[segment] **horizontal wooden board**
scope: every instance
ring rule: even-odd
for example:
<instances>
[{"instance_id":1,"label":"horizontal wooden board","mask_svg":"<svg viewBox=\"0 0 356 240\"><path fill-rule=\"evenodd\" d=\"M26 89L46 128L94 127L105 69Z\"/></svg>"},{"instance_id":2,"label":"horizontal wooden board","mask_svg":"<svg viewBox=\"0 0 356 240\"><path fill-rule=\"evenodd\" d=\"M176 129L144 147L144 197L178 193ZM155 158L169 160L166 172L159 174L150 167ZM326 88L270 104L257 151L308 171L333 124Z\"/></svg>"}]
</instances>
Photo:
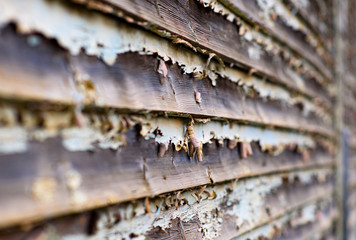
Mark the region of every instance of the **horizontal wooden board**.
<instances>
[{"instance_id":1,"label":"horizontal wooden board","mask_svg":"<svg viewBox=\"0 0 356 240\"><path fill-rule=\"evenodd\" d=\"M310 205L305 205L296 210L286 213L285 217L281 217L271 221L271 228L261 227L253 230L249 233L241 236L237 239L243 238L247 236L258 236L262 229L269 233L275 240L280 239L308 239L313 235L318 235L322 236L326 233L332 235L332 222L335 218L334 214L335 209L327 203L320 202L325 204L316 203L320 208L315 214L319 215L319 221L315 221L307 222L300 213L303 209L310 207ZM12 230L0 233L3 240L13 240L21 238L26 238L50 235L50 228L58 236L63 237L75 235L82 239L91 234L89 230L91 222L95 217L95 213L91 212L73 216L59 218L48 222L46 225L40 225L24 231ZM193 219L189 221L183 221L178 218L171 220L171 226L163 230L159 227L154 228L145 235L151 239L163 239L168 240L183 239L185 238L191 240L203 239L203 234L201 230L201 224L198 219ZM279 227L273 230L271 235L271 229Z\"/></svg>"},{"instance_id":2,"label":"horizontal wooden board","mask_svg":"<svg viewBox=\"0 0 356 240\"><path fill-rule=\"evenodd\" d=\"M258 24L262 29L268 33L273 35L287 46L295 51L303 57L310 61L326 78L328 81L332 81L332 75L330 70L328 66L323 59L322 56L318 56L316 53L316 49L310 45L307 41L308 36L304 33L300 31L292 29L292 27L286 25L286 23L276 15L276 18L273 22L266 19L264 11L258 5L257 0L222 0L221 2L225 4L229 8L233 11L245 17ZM330 59L330 55L328 52L325 58Z\"/></svg>"},{"instance_id":3,"label":"horizontal wooden board","mask_svg":"<svg viewBox=\"0 0 356 240\"><path fill-rule=\"evenodd\" d=\"M177 152L171 144L163 157L159 157L160 147L154 139L146 140L139 134L140 126L135 126L125 134L126 146L116 151L109 149L95 148L90 151L69 151L64 147L60 138L48 138L42 142L32 141L28 143L27 150L21 153L2 154L0 158L0 191L5 194L0 195L0 206L2 214L0 221L0 226L23 223L28 221L41 219L45 217L80 211L106 205L110 203L115 203L201 185L233 179L271 173L316 167L321 168L328 168L333 166L333 158L319 147L312 151L308 158L297 153L295 149L286 149L277 156L262 152L256 143L252 144L253 156L246 159L241 159L237 148L229 149L227 140L221 145L215 142L203 146L203 162L198 162L188 157L187 153L182 150ZM74 172L74 177L78 176L80 180L80 192L84 194L88 200L81 204L72 204L77 200L68 187L68 174L70 175ZM55 199L45 204L34 197L37 187L52 186L49 197ZM22 205L22 212L18 212L18 205Z\"/></svg>"},{"instance_id":4,"label":"horizontal wooden board","mask_svg":"<svg viewBox=\"0 0 356 240\"><path fill-rule=\"evenodd\" d=\"M70 216L49 220L45 225L37 224L30 230L20 231L15 229L3 230L0 236L14 236L36 234L47 231L50 225L56 236L75 236L79 239L86 239L88 235L97 240L106 236L119 237L128 234L135 236L143 234L153 237L161 237L159 225L163 233L179 226L183 233L194 237L198 237L196 230L201 228L206 229L210 226L210 222L204 222L205 215L212 216L207 218L215 221L220 218L221 229L216 231L218 239L229 239L234 236L238 236L254 229L270 221L309 205L315 205L317 210L318 201L331 202L332 178L328 177L322 181L315 179L315 181L298 179L283 180L283 184L278 187L274 187L278 178L289 179L287 174L260 177L260 180L252 179L241 180L236 183L232 182L208 186L203 193L202 199L196 200L192 197L199 189L188 190L182 191L180 195L173 193L163 195L149 200L151 216L142 211L142 207L147 207L147 200L141 199L135 202L125 203ZM255 213L255 218L243 214L251 211ZM210 198L208 192L216 192L217 196ZM329 204L325 204L320 206L327 211ZM125 229L125 222L129 222L131 228ZM212 209L208 206L218 204L216 208ZM162 219L170 223L169 228ZM204 214L198 215L197 209ZM187 203L182 203L183 199L187 199ZM248 206L249 201L255 207ZM184 214L188 214L189 218L184 218ZM173 203L180 199L178 205ZM162 204L162 199L168 202ZM153 222L158 228L154 229ZM242 199L239 193L244 194ZM249 188L256 187L253 191ZM138 228L133 228L139 223ZM306 176L311 173L305 172Z\"/></svg>"},{"instance_id":5,"label":"horizontal wooden board","mask_svg":"<svg viewBox=\"0 0 356 240\"><path fill-rule=\"evenodd\" d=\"M0 0L0 6L6 6L0 12L0 240L31 239L101 240L106 239L234 239L257 233L267 226L266 237L274 239L308 239L312 237L334 237L328 229L335 218L334 206L335 182L335 132L333 126L333 108L331 71L309 42L303 32L295 31L277 16L272 25L264 25L256 1L240 1L253 17L262 28L254 30L256 34L264 33L263 40L254 42L242 35L240 18L233 20L202 1L190 0L33 0L29 2ZM265 43L281 45L276 51L263 49ZM356 190L355 177L349 177L349 191ZM213 0L217 4L223 3L231 8L233 0ZM346 114L347 124L351 125L353 114ZM263 234L250 239L261 240ZM304 61L305 65L298 67L298 61ZM346 95L353 100L352 92Z\"/></svg>"},{"instance_id":6,"label":"horizontal wooden board","mask_svg":"<svg viewBox=\"0 0 356 240\"><path fill-rule=\"evenodd\" d=\"M227 220L223 222L223 233L218 239L222 240L225 239L241 239L238 237L241 236L244 240L244 234L248 234L250 232L255 230L264 225L274 223L270 220L272 220L289 214L287 213L296 209L300 209L305 204L313 202L314 197L312 197L307 193L309 192L310 194L318 192L324 195L325 199L331 199L331 195L329 195L332 191L332 189L327 187L318 188L318 187L314 188L310 188L310 190L303 188L299 189L296 186L295 189L290 189L290 194L284 194L279 191L280 197L276 195L273 200L276 202L276 208L274 212L277 215L271 215L269 219L263 220L258 223L251 228L242 229L234 229L233 224ZM285 197L290 206L281 208L280 203L278 199L282 199ZM324 198L320 197L319 200ZM323 191L327 192L321 193Z\"/></svg>"},{"instance_id":7,"label":"horizontal wooden board","mask_svg":"<svg viewBox=\"0 0 356 240\"><path fill-rule=\"evenodd\" d=\"M163 34L163 36L169 36L173 39L179 38L189 42L193 46L215 53L224 61L228 63L236 63L245 68L258 70L256 74L267 77L270 81L274 81L284 85L296 91L299 91L309 96L319 98L330 106L329 98L320 93L320 87L316 89L311 86L306 88L301 86L290 71L287 63L282 61L280 57L271 55L261 49L258 59L249 56L249 49L256 49L255 45L243 39L239 34L237 25L228 21L221 15L215 13L211 10L204 7L195 1L191 0L183 4L176 1L168 1L164 0L160 1L121 1L111 0L106 2L98 1L91 1L89 5L92 8L114 14L118 11L122 11L129 15L127 19L132 23L145 21L148 24L142 26L157 33L162 33L163 29L167 31L171 34ZM83 3L87 3L87 1L77 0L73 1ZM113 7L115 10L107 10ZM306 78L304 82L309 82ZM113 5L106 4L107 2Z\"/></svg>"},{"instance_id":8,"label":"horizontal wooden board","mask_svg":"<svg viewBox=\"0 0 356 240\"><path fill-rule=\"evenodd\" d=\"M43 100L73 105L80 103L87 105L120 109L129 109L133 111L154 111L210 117L252 122L256 124L286 128L298 131L305 131L329 136L333 134L332 128L319 117L312 112L306 116L298 106L289 106L283 102L275 100L266 100L253 93L247 94L243 88L225 78L217 78L217 86L213 87L208 77L200 80L184 73L177 64L166 63L154 56L127 53L118 55L116 63L111 67L94 57L90 57L84 54L77 56L71 56L54 42L38 36L41 42L38 46L31 46L27 45L28 35L17 35L11 27L3 31L0 40L0 81L2 86L0 92L4 97L13 99L17 98L26 100ZM167 76L163 76L158 71L161 62L167 70ZM196 97L197 92L201 96L198 103Z\"/></svg>"},{"instance_id":9,"label":"horizontal wooden board","mask_svg":"<svg viewBox=\"0 0 356 240\"><path fill-rule=\"evenodd\" d=\"M263 238L277 240L287 239L292 240L323 239L325 233L329 234L328 230L332 230L333 223L336 219L336 210L332 203L328 202L323 204L323 202L319 202L319 209L313 214L318 215L315 219L309 219L306 215L307 209L311 205L304 206L295 211L290 212L281 217L269 222L265 225L254 229L247 233L236 238L232 238L235 240L241 240L245 239L256 240ZM331 236L333 235L331 232Z\"/></svg>"},{"instance_id":10,"label":"horizontal wooden board","mask_svg":"<svg viewBox=\"0 0 356 240\"><path fill-rule=\"evenodd\" d=\"M300 5L296 5L294 0L283 0L284 4L301 19L312 28L314 32L319 35L324 44L330 52L332 51L333 31L333 3L331 0L323 1L308 1L308 4L304 5L305 6ZM314 14L309 14L312 12Z\"/></svg>"}]
</instances>

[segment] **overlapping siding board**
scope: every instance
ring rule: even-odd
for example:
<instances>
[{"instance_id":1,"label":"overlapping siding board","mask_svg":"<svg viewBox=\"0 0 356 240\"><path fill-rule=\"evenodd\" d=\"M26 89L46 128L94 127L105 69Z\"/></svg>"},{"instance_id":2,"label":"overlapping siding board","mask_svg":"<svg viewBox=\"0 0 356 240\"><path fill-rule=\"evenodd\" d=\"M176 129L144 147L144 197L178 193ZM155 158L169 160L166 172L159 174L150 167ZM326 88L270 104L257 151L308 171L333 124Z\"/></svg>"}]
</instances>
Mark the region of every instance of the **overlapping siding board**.
<instances>
[{"instance_id":1,"label":"overlapping siding board","mask_svg":"<svg viewBox=\"0 0 356 240\"><path fill-rule=\"evenodd\" d=\"M335 129L335 100L338 93L334 76L332 4L319 1L276 0L52 0L0 0L0 239L212 239L332 239L336 237L335 222L341 215L335 200L338 139ZM349 88L346 104L353 105L353 88ZM353 116L347 114L344 120L353 126Z\"/></svg>"}]
</instances>

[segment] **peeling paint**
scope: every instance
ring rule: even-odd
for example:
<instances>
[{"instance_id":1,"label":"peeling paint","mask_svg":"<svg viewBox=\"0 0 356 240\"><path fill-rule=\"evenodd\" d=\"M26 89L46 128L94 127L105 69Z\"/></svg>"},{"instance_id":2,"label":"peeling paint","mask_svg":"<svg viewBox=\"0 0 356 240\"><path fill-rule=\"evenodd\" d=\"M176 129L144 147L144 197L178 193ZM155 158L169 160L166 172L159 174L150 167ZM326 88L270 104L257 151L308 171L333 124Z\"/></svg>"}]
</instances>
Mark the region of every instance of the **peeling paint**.
<instances>
[{"instance_id":1,"label":"peeling paint","mask_svg":"<svg viewBox=\"0 0 356 240\"><path fill-rule=\"evenodd\" d=\"M209 143L214 139L227 139L231 140L238 139L245 142L258 141L263 149L265 150L273 146L284 145L288 145L292 143L309 148L313 148L315 144L314 140L310 137L301 134L276 130L259 128L259 127L235 124L231 127L229 124L219 121L212 121L205 123L198 123L194 124L194 131L198 140L204 144ZM181 145L184 141L185 127L184 120L176 119L155 118L148 121L151 126L151 129L160 129L162 133L162 136L155 136L152 131L146 138L153 137L157 142L167 144L172 143L176 145Z\"/></svg>"},{"instance_id":2,"label":"peeling paint","mask_svg":"<svg viewBox=\"0 0 356 240\"><path fill-rule=\"evenodd\" d=\"M248 57L257 61L267 54L275 61L283 61L283 67L279 68L292 81L285 83L267 79L255 66L242 70L232 63L227 66L216 54L200 48L165 30L151 29L153 23L137 21L102 1L75 0L88 5L76 7L62 1L34 0L30 1L12 0L0 0L0 29L11 23L15 24L17 33L30 35L18 37L11 28L11 36L28 44L30 50L50 39L54 40L67 51L51 43L48 49L61 50L64 55L66 78L77 92L69 94L67 103L48 102L38 99L19 98L15 95L8 99L5 90L0 105L0 156L5 156L3 163L10 159L15 159L10 168L11 184L0 185L10 197L14 190L8 187L17 186L15 200L23 203L25 211L19 215L16 210L16 204L4 202L5 217L0 227L33 222L37 229L44 225L40 237L71 240L132 239L147 239L150 231L170 232L177 219L183 239L187 239L183 224L194 222L203 239L254 239L271 238L281 233L283 226L295 228L318 222L324 227L329 227L335 215L323 215L322 209L332 208L335 170L331 155L334 151L335 143L330 134L323 135L314 121L331 125L333 118L325 88L330 95L334 89L329 80L295 51L275 38L267 31L240 18L217 0L199 0L201 4L235 24L241 36L242 46L246 43ZM100 59L109 65L116 63L118 54L129 52L155 56L145 61L156 61L151 65L156 80L152 81L158 93L177 68L171 68L170 63L177 64L184 74L194 77L194 86L187 95L197 120L187 113L166 108L170 112L127 109L111 109L102 105L99 98L100 90L87 72L78 70L68 53L73 55L86 54ZM224 77L235 84L224 81L225 89L238 86L239 96L251 106L256 106L256 122L224 119L212 110L209 120L197 111L214 99L208 99L206 94ZM277 16L294 30L303 32L321 57L326 53L313 34L280 0L256 0L264 13L265 21L271 26ZM56 221L68 223L71 216L59 216L74 213L85 217L81 230L62 236L50 225ZM271 109L271 114L286 110L293 105L291 121L286 125L275 116L264 113ZM310 116L314 128L292 126L290 122L298 123L294 116L301 116L300 112ZM210 78L212 86L200 88L202 78ZM20 169L23 160L31 160L28 169ZM315 92L315 85L323 87L321 94ZM188 25L194 38L197 28ZM309 0L295 0L305 7ZM231 236L225 235L226 228L231 229ZM135 155L136 149L141 149L140 156ZM223 98L224 103L236 99ZM249 115L243 108L241 116ZM136 62L142 60L134 53ZM284 152L276 160L272 157ZM158 16L161 11L156 1ZM121 185L124 179L129 185ZM252 155L257 158L245 159Z\"/></svg>"},{"instance_id":3,"label":"peeling paint","mask_svg":"<svg viewBox=\"0 0 356 240\"><path fill-rule=\"evenodd\" d=\"M1 0L0 5L7 5L0 9L0 25L4 25L11 21L15 21L20 32L25 33L39 32L50 38L56 38L60 45L67 49L74 55L78 55L82 48L89 55L94 55L103 59L106 63L111 65L115 62L117 54L128 52L138 52L142 54L151 54L156 53L166 61L171 61L180 65L186 74L195 73L203 73L206 69L206 59L193 52L178 47L166 40L147 32L134 29L126 25L108 18L96 13L90 14L90 17L65 7L59 2L46 2L42 0L35 0L29 3ZM221 64L217 61L211 61L209 66L208 76L215 84L218 74L240 84L246 84L252 87L264 97L268 97L276 99L285 100L292 104L299 102L306 105L305 112L307 115L309 111L314 111L327 119L331 118L323 109L303 97L299 97L296 99L294 95L283 89L254 76L251 83L251 77L233 68L221 68ZM26 15L17 15L24 8L30 9ZM86 96L89 102L95 98L95 91L90 96ZM32 5L26 7L26 3ZM79 96L73 96L76 100ZM280 95L281 90L284 94Z\"/></svg>"},{"instance_id":4,"label":"peeling paint","mask_svg":"<svg viewBox=\"0 0 356 240\"><path fill-rule=\"evenodd\" d=\"M126 144L126 140L124 134L127 130L137 124L141 126L140 133L144 138L148 139L153 138L158 143L164 145L167 149L169 144L174 144L178 151L185 145L187 129L187 118L173 118L159 117L151 118L149 114L145 117L141 116L133 116L129 117L124 114L117 114L113 112L109 112L106 116L92 113L82 113L82 126L75 126L76 123L72 121L73 117L73 112L61 112L55 113L46 111L39 114L46 117L40 119L36 114L28 115L27 118L33 118L34 125L20 127L20 123L13 123L15 126L8 128L0 128L0 152L5 153L18 152L22 152L26 151L27 141L31 140L42 141L46 139L61 136L63 140L63 146L70 151L92 151L96 148L119 150L118 149ZM258 141L263 151L267 150L276 153L280 152L286 147L297 144L300 149L311 149L315 147L315 140L311 136L301 133L266 128L234 122L230 124L226 121L209 120L209 121L198 119L192 128L197 143L205 144L210 143L214 140L221 141L225 139L249 143L253 141ZM41 120L44 128L37 128L36 126Z\"/></svg>"},{"instance_id":5,"label":"peeling paint","mask_svg":"<svg viewBox=\"0 0 356 240\"><path fill-rule=\"evenodd\" d=\"M273 55L277 55L282 54L291 66L299 72L303 72L308 76L314 77L317 81L323 85L326 85L329 92L331 95L332 89L332 85L327 85L327 84L328 80L325 79L318 73L316 68L306 61L292 53L288 47L283 46L275 41L269 36L262 32L254 28L258 28L251 26L242 19L237 15L228 9L217 0L203 0L204 7L209 7L215 12L224 16L231 22L236 22L239 27L239 33L243 36L245 40L249 42L253 42L269 53ZM266 18L270 19L267 25L273 28L274 24L270 16ZM320 50L323 48L318 45L317 49L321 55L325 54L325 50ZM295 20L299 25L304 26L299 20ZM249 51L253 51L256 49L252 47ZM294 15L292 19L295 19Z\"/></svg>"},{"instance_id":6,"label":"peeling paint","mask_svg":"<svg viewBox=\"0 0 356 240\"><path fill-rule=\"evenodd\" d=\"M275 175L243 180L237 182L234 187L229 183L220 184L212 186L204 186L199 189L187 190L176 194L159 196L148 200L140 200L133 203L128 203L118 207L113 207L109 210L101 211L100 216L96 224L97 232L92 237L86 238L91 240L104 238L113 239L129 238L130 234L137 236L137 239L145 239L145 234L150 230L159 226L162 230L170 228L171 220L178 218L183 222L187 222L195 218L199 220L204 239L213 239L220 236L222 233L223 216L228 216L233 217L236 221L236 227L243 229L242 233L265 221L268 221L270 217L266 215L264 201L265 196L272 192L283 184L282 179L280 175ZM294 179L297 175L301 180L301 184L308 184L313 178L308 175L327 175L331 174L331 170L316 170L318 171L298 172L292 173ZM303 218L293 223L295 226L310 221L315 221L315 214L313 214L316 209L314 204L304 207L302 214ZM67 240L82 239L86 236L73 235L62 238ZM280 210L289 206L289 203L284 203ZM120 216L121 221L117 222L117 216ZM227 211L222 209L223 206L228 207ZM279 212L273 213L278 216ZM149 209L150 214L145 210ZM178 209L176 204L178 200Z\"/></svg>"},{"instance_id":7,"label":"peeling paint","mask_svg":"<svg viewBox=\"0 0 356 240\"><path fill-rule=\"evenodd\" d=\"M312 223L316 223L321 227L330 228L336 216L336 210L326 213L320 212L318 204L312 204L304 207L299 210L291 212L268 224L258 228L252 231L232 239L235 240L243 240L247 239L252 240L259 240L263 238L271 239L275 236L281 233L275 230L279 229L283 229L284 226L288 226L292 228L296 228L300 226ZM315 234L319 234L312 231L310 233L305 235L309 236L314 235L314 237L310 238L302 238L305 239L321 239L315 236ZM330 201L325 201L320 205L326 205L330 204Z\"/></svg>"},{"instance_id":8,"label":"peeling paint","mask_svg":"<svg viewBox=\"0 0 356 240\"><path fill-rule=\"evenodd\" d=\"M82 151L93 150L95 149L94 144L97 143L99 147L105 149L110 148L115 150L124 145L124 141L119 138L112 138L114 133L107 135L103 134L100 130L94 129L90 127L84 128L74 128L64 129L62 132L63 144L68 150L73 151Z\"/></svg>"},{"instance_id":9,"label":"peeling paint","mask_svg":"<svg viewBox=\"0 0 356 240\"><path fill-rule=\"evenodd\" d=\"M271 14L275 13L276 14L289 26L296 30L298 30L303 32L309 37L308 39L310 42L312 46L316 47L318 44L317 38L314 35L299 19L286 8L280 0L257 0L257 2L261 9L264 10L265 15L264 16L264 20L267 21L271 21L270 25L273 25L273 21L271 18Z\"/></svg>"}]
</instances>

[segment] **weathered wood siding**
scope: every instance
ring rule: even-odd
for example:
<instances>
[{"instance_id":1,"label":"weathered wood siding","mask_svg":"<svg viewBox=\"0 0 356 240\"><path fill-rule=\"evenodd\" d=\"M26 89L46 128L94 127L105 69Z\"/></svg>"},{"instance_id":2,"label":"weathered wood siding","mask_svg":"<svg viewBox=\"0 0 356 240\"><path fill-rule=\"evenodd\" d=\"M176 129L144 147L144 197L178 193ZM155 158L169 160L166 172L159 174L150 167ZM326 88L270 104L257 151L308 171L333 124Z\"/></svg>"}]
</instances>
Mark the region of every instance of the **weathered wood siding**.
<instances>
[{"instance_id":1,"label":"weathered wood siding","mask_svg":"<svg viewBox=\"0 0 356 240\"><path fill-rule=\"evenodd\" d=\"M223 239L335 239L335 221L341 216L335 202L338 138L335 129L335 101L337 94L337 82L334 78L333 38L334 34L332 1L266 0L104 0L0 0L0 239ZM353 126L354 117L346 113L345 121ZM354 105L352 95L346 104ZM356 178L349 187L355 190Z\"/></svg>"}]
</instances>

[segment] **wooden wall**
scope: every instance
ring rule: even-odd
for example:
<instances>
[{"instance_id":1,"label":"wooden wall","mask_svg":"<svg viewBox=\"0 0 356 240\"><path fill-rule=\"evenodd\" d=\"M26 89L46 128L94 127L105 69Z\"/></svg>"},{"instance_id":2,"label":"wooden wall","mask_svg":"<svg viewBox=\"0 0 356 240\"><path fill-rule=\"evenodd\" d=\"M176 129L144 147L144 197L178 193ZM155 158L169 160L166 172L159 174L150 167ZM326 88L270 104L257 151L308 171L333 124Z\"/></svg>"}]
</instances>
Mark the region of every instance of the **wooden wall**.
<instances>
[{"instance_id":1,"label":"wooden wall","mask_svg":"<svg viewBox=\"0 0 356 240\"><path fill-rule=\"evenodd\" d=\"M335 201L338 139L335 129L335 103L338 89L334 74L333 40L334 36L332 1L272 0L30 0L0 0L0 239L187 239L332 239L336 238L335 221L341 216ZM353 116L344 115L352 126Z\"/></svg>"}]
</instances>

